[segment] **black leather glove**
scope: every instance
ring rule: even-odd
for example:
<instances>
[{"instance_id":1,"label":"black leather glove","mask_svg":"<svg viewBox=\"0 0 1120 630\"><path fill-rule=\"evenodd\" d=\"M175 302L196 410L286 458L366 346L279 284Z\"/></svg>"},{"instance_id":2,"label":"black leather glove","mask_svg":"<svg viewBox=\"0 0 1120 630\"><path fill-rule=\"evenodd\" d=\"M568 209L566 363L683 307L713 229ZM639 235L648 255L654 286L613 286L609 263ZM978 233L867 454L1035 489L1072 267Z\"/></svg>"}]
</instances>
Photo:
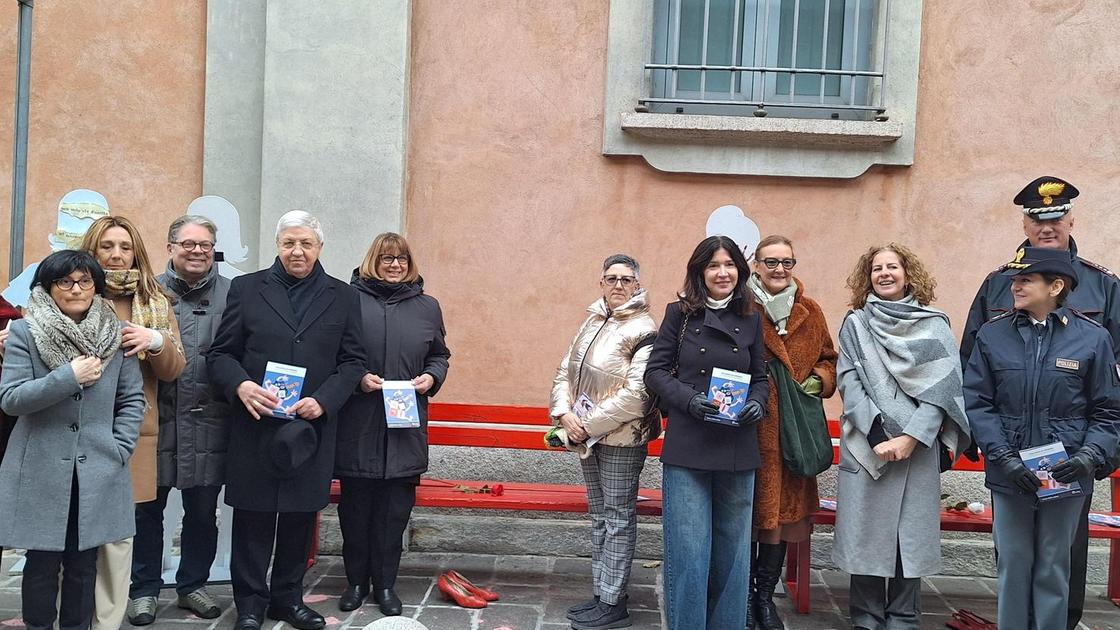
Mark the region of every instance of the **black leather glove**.
<instances>
[{"instance_id":1,"label":"black leather glove","mask_svg":"<svg viewBox=\"0 0 1120 630\"><path fill-rule=\"evenodd\" d=\"M1009 454L1001 458L997 462L1002 472L1007 479L1020 490L1025 493L1035 494L1042 484L1041 480L1026 466L1018 455L1013 454Z\"/></svg>"},{"instance_id":2,"label":"black leather glove","mask_svg":"<svg viewBox=\"0 0 1120 630\"><path fill-rule=\"evenodd\" d=\"M1120 467L1120 453L1103 465L1099 465L1095 471L1095 479L1099 481L1107 478Z\"/></svg>"},{"instance_id":3,"label":"black leather glove","mask_svg":"<svg viewBox=\"0 0 1120 630\"><path fill-rule=\"evenodd\" d=\"M1069 483L1078 479L1091 478L1097 466L1095 459L1089 451L1082 449L1070 458L1056 465L1051 468L1051 474L1055 480L1064 483Z\"/></svg>"},{"instance_id":4,"label":"black leather glove","mask_svg":"<svg viewBox=\"0 0 1120 630\"><path fill-rule=\"evenodd\" d=\"M961 453L965 458L973 462L979 462L980 458L978 446L974 438L971 439L969 444Z\"/></svg>"},{"instance_id":5,"label":"black leather glove","mask_svg":"<svg viewBox=\"0 0 1120 630\"><path fill-rule=\"evenodd\" d=\"M697 394L689 401L688 408L688 413L694 418L698 420L704 420L705 416L718 413L719 409L719 405L712 401L702 394Z\"/></svg>"},{"instance_id":6,"label":"black leather glove","mask_svg":"<svg viewBox=\"0 0 1120 630\"><path fill-rule=\"evenodd\" d=\"M748 426L756 423L763 417L764 412L761 404L755 400L749 400L744 407L738 414L736 419L740 426Z\"/></svg>"}]
</instances>

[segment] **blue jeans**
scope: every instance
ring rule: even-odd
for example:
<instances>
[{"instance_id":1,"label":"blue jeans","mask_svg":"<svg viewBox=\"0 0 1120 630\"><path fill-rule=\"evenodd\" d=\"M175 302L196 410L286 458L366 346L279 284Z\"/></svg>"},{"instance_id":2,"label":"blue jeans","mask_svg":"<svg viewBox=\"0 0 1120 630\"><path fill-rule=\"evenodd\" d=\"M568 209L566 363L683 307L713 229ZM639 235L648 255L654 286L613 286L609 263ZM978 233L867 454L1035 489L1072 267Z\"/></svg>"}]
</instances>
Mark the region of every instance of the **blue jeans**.
<instances>
[{"instance_id":1,"label":"blue jeans","mask_svg":"<svg viewBox=\"0 0 1120 630\"><path fill-rule=\"evenodd\" d=\"M182 524L180 564L176 576L176 590L178 595L186 595L204 586L209 579L209 573L216 556L218 534L217 519L217 500L222 486L201 486L181 490L184 513ZM171 487L157 488L157 498L153 501L135 504L136 532L133 543L133 555L130 594L131 599L158 595L163 584L162 569L164 533L163 514ZM172 529L176 524L168 523Z\"/></svg>"},{"instance_id":2,"label":"blue jeans","mask_svg":"<svg viewBox=\"0 0 1120 630\"><path fill-rule=\"evenodd\" d=\"M722 630L744 628L746 623L755 471L735 472L700 470L669 465L663 465L663 507L665 599L669 630Z\"/></svg>"}]
</instances>

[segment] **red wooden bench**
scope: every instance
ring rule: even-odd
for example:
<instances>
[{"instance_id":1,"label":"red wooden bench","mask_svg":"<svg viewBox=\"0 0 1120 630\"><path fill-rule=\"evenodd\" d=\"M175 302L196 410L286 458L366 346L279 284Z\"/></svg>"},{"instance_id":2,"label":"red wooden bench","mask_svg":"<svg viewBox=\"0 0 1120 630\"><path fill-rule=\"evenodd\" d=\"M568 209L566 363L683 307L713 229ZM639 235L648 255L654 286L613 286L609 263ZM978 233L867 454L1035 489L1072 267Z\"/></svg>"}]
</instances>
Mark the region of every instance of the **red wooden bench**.
<instances>
[{"instance_id":1,"label":"red wooden bench","mask_svg":"<svg viewBox=\"0 0 1120 630\"><path fill-rule=\"evenodd\" d=\"M431 445L534 450L548 450L543 443L543 434L551 424L547 408L449 403L432 403L429 408L429 441ZM503 480L460 480L423 477L417 492L417 505L430 507L577 512L588 511L584 486L510 482ZM806 614L810 611L809 583L810 545L809 540L788 546L786 573L786 586L798 612ZM1107 596L1120 607L1120 528L1090 525L1090 537L1111 540ZM990 532L992 523L990 509L980 514L943 510L940 528L945 531ZM660 516L662 511L662 493L660 489L641 489L639 493L638 514ZM1112 513L1120 517L1120 471L1111 476ZM835 524L835 512L821 509L812 516L813 524L831 525ZM839 421L831 420L827 423L834 442L834 465L839 461ZM959 459L952 470L983 472L983 463ZM649 445L649 456L661 455L662 442L660 438ZM484 487L491 488L498 484L504 486L501 494L476 492ZM339 501L339 486L336 480L332 485L331 502ZM318 549L317 529L309 561L313 561Z\"/></svg>"},{"instance_id":2,"label":"red wooden bench","mask_svg":"<svg viewBox=\"0 0 1120 630\"><path fill-rule=\"evenodd\" d=\"M551 423L547 408L449 403L430 403L429 410L429 445L534 450L555 450L546 448L543 438ZM569 485L513 482L502 480L468 480L442 479L424 476L417 490L416 505L426 507L574 512L586 512L588 508L585 486ZM638 514L660 516L662 511L662 494L661 489L639 489ZM308 563L313 563L318 550L318 528L316 528ZM662 443L660 439L649 444L649 456L660 456ZM331 503L337 503L340 498L339 482L334 480L331 490ZM501 494L479 491L485 488L492 489L499 484L503 487Z\"/></svg>"},{"instance_id":3,"label":"red wooden bench","mask_svg":"<svg viewBox=\"0 0 1120 630\"><path fill-rule=\"evenodd\" d=\"M786 582L787 589L799 613L806 614L810 612L809 580L810 558L810 540L789 545L787 555ZM1090 524L1090 538L1110 539L1110 553L1107 598L1120 607L1120 528ZM989 506L980 514L943 509L941 516L941 531L992 532L992 514ZM1120 515L1120 470L1110 477L1113 515ZM829 435L833 438L834 465L839 463L839 445L840 426L838 420L828 420ZM959 471L983 472L983 462L973 462L961 457L951 469ZM811 517L814 524L835 525L835 511L821 509Z\"/></svg>"}]
</instances>

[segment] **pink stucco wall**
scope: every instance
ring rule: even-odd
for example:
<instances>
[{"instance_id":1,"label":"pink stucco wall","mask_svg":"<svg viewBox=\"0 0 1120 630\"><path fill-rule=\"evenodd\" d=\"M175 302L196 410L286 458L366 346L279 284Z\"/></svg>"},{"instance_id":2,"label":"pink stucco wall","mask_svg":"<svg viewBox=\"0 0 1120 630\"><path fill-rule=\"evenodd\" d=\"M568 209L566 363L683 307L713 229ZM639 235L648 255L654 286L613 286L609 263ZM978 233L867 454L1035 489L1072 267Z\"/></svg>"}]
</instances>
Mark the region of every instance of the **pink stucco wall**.
<instances>
[{"instance_id":1,"label":"pink stucco wall","mask_svg":"<svg viewBox=\"0 0 1120 630\"><path fill-rule=\"evenodd\" d=\"M1075 237L1086 256L1106 265L1119 265L1120 188L1120 50L1113 43L1119 10L1111 3L1030 1L1011 3L925 1L915 164L908 168L875 168L854 180L687 176L658 173L639 159L606 158L600 154L608 3L602 0L555 3L415 0L413 26L407 231L426 270L427 287L444 305L453 357L452 377L441 395L444 400L540 405L546 402L551 375L587 306L596 296L600 260L619 250L638 257L659 318L682 279L684 263L713 208L737 204L767 233L779 232L793 238L800 262L796 271L829 314L834 333L845 310L844 280L859 253L873 242L895 239L915 247L940 282L938 304L959 324L984 274L1010 257L1022 237L1020 213L1009 201L1024 183L1043 173L1066 177L1083 191L1076 205Z\"/></svg>"},{"instance_id":2,"label":"pink stucco wall","mask_svg":"<svg viewBox=\"0 0 1120 630\"><path fill-rule=\"evenodd\" d=\"M159 270L166 258L164 244L167 224L201 191L206 10L205 2L125 0L110 2L37 2L34 7L25 261L37 260L51 251L45 237L55 229L57 201L68 191L82 186L105 194L113 212L131 217L140 227ZM11 195L12 145L18 14L15 1L0 3L0 225L3 248L0 270L6 285L8 260L8 219Z\"/></svg>"},{"instance_id":3,"label":"pink stucco wall","mask_svg":"<svg viewBox=\"0 0 1120 630\"><path fill-rule=\"evenodd\" d=\"M684 262L713 208L730 203L742 207L764 232L783 232L797 243L798 273L829 314L834 329L845 309L844 279L857 255L872 242L894 239L910 244L926 259L940 281L939 304L959 323L977 285L988 271L1009 257L1021 239L1020 216L1009 200L1023 184L1041 173L1063 176L1081 188L1074 233L1088 258L1119 267L1120 153L1120 49L1112 43L1120 9L1108 2L1029 0L1013 3L925 1L915 165L908 168L875 168L855 180L688 176L659 173L639 159L600 155L608 4L605 0L550 3L500 0L413 0L406 229L424 269L428 289L444 305L453 357L452 375L441 400L544 405L555 365L597 290L598 264L606 255L623 250L639 258L658 318L682 280ZM27 259L45 255L59 197L72 187L86 186L106 194L114 211L137 218L161 265L164 226L201 192L206 3L128 0L112 2L43 2L36 4ZM11 160L11 113L15 79L16 3L0 3L0 242L6 242ZM6 273L7 246L0 257L0 273Z\"/></svg>"}]
</instances>

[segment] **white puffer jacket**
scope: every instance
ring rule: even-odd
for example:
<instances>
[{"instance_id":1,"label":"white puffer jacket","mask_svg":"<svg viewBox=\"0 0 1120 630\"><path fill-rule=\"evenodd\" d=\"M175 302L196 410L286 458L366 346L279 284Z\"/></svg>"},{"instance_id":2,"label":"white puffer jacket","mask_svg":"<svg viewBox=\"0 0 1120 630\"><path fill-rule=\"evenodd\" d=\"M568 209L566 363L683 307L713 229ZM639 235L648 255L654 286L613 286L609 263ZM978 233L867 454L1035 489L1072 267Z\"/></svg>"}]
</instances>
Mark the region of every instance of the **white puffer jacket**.
<instances>
[{"instance_id":1,"label":"white puffer jacket","mask_svg":"<svg viewBox=\"0 0 1120 630\"><path fill-rule=\"evenodd\" d=\"M659 412L653 408L643 377L657 327L649 312L647 293L644 289L612 312L603 299L597 300L586 309L591 314L582 324L557 371L550 398L550 413L554 424L559 424L559 418L570 411L581 393L586 394L596 407L583 419L586 429L591 437L600 436L600 444L628 447L644 445L661 434L661 420Z\"/></svg>"}]
</instances>

